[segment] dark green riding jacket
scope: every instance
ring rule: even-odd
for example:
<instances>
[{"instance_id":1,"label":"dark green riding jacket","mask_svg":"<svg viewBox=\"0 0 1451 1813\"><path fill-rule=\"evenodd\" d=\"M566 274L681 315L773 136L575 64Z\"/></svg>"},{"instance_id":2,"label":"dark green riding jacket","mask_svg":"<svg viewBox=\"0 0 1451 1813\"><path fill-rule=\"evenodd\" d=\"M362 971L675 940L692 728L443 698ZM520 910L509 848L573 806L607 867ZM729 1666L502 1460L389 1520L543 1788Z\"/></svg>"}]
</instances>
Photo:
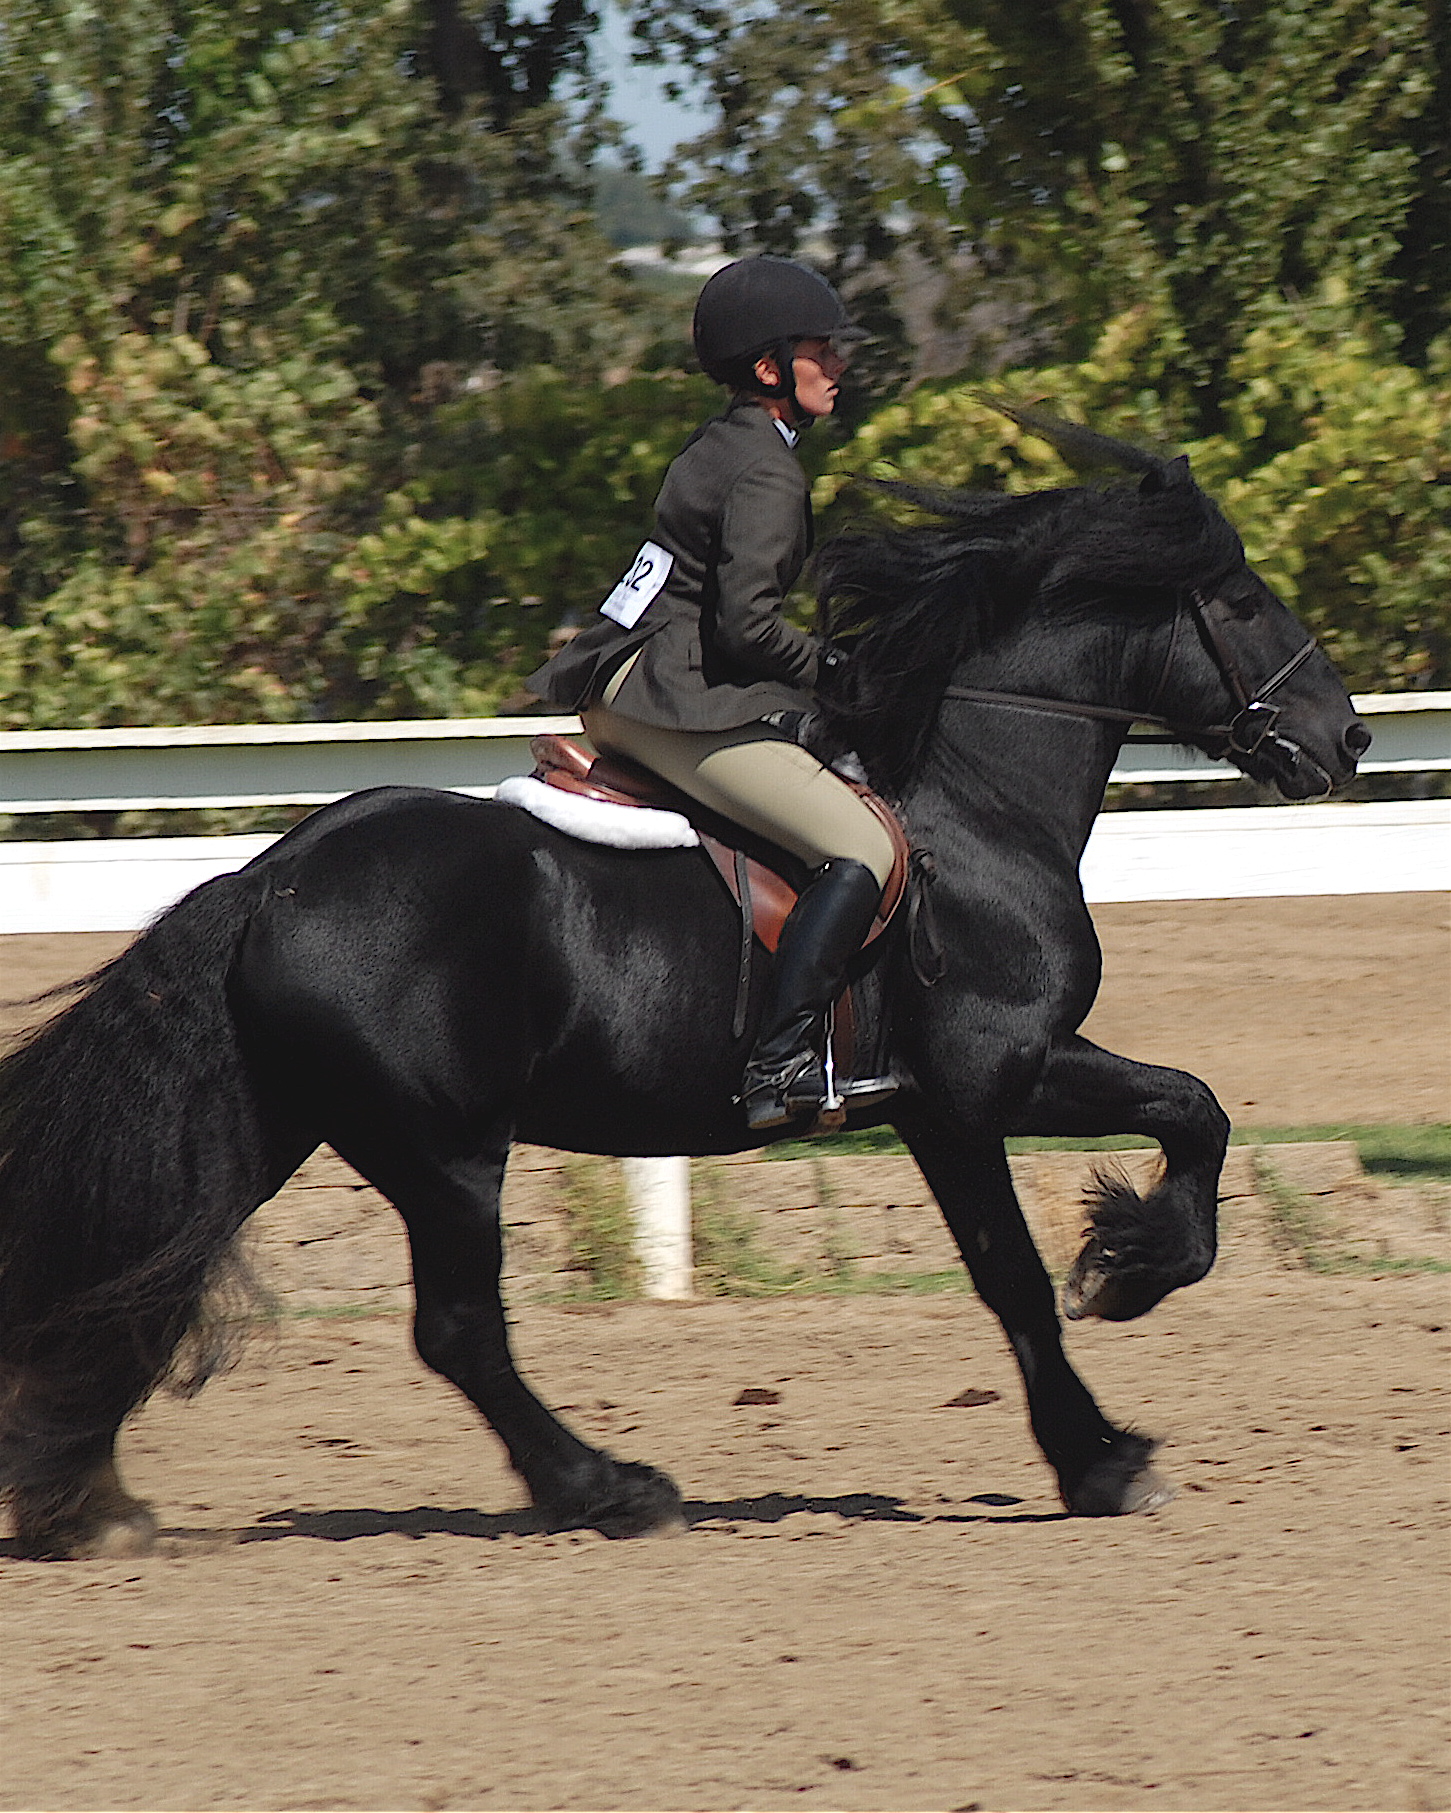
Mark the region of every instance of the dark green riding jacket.
<instances>
[{"instance_id":1,"label":"dark green riding jacket","mask_svg":"<svg viewBox=\"0 0 1451 1813\"><path fill-rule=\"evenodd\" d=\"M747 724L774 712L807 707L818 673L818 643L782 619L781 604L800 573L813 541L806 476L773 418L757 404L742 399L701 427L671 464L659 494L652 538L610 600L629 624L601 615L526 683L530 690L561 709L577 710L592 702L631 652L642 651L611 704L615 712L643 723L679 729L720 730Z\"/></svg>"}]
</instances>

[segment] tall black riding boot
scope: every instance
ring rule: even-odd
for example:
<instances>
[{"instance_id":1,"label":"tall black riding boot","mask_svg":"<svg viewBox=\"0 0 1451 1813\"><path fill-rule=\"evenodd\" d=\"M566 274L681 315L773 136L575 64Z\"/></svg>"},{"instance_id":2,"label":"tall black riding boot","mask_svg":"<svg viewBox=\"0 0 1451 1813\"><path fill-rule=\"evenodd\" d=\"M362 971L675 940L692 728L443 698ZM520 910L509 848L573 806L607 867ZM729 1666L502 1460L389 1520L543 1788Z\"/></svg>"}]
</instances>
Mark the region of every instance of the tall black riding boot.
<instances>
[{"instance_id":1,"label":"tall black riding boot","mask_svg":"<svg viewBox=\"0 0 1451 1813\"><path fill-rule=\"evenodd\" d=\"M739 1097L751 1131L764 1131L818 1110L826 1096L823 1060L825 1014L842 988L848 963L864 942L880 900L881 888L870 868L851 859L832 859L814 873L785 922L775 959L773 1004L745 1071ZM885 1077L849 1085L849 1099L860 1106L886 1099L896 1086Z\"/></svg>"}]
</instances>

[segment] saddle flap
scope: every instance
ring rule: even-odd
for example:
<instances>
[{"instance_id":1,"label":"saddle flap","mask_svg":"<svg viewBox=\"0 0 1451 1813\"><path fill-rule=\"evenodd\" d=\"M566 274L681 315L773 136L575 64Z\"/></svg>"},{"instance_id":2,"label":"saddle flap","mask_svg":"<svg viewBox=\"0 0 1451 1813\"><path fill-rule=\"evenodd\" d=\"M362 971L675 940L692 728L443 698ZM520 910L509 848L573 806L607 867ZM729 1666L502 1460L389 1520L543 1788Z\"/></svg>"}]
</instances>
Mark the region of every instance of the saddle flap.
<instances>
[{"instance_id":1,"label":"saddle flap","mask_svg":"<svg viewBox=\"0 0 1451 1813\"><path fill-rule=\"evenodd\" d=\"M796 903L798 892L785 878L754 857L746 856L745 863L754 933L759 942L772 954L777 949L785 920ZM734 848L720 838L697 828L701 842L737 905L741 904Z\"/></svg>"}]
</instances>

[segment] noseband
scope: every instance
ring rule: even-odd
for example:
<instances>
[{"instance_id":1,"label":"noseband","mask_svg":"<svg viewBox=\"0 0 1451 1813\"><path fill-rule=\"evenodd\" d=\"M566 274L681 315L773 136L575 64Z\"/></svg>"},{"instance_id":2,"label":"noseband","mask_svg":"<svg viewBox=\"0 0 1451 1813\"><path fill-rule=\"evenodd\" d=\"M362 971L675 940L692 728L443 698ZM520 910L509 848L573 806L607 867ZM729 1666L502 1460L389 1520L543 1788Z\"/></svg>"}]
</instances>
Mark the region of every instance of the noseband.
<instances>
[{"instance_id":1,"label":"noseband","mask_svg":"<svg viewBox=\"0 0 1451 1813\"><path fill-rule=\"evenodd\" d=\"M1139 742L1196 743L1215 759L1254 755L1267 740L1281 744L1321 772L1327 794L1333 790L1333 779L1297 743L1277 732L1282 709L1265 701L1295 673L1319 646L1312 636L1265 681L1256 686L1248 683L1211 610L1221 600L1207 599L1197 587L1180 594L1164 662L1147 710L1134 711L1086 702L1058 700L995 690L948 685L944 697L1133 726L1139 723L1157 724L1168 734L1126 739ZM1154 712L1166 683L1186 615L1193 620L1238 711L1227 723L1193 727L1179 724Z\"/></svg>"}]
</instances>

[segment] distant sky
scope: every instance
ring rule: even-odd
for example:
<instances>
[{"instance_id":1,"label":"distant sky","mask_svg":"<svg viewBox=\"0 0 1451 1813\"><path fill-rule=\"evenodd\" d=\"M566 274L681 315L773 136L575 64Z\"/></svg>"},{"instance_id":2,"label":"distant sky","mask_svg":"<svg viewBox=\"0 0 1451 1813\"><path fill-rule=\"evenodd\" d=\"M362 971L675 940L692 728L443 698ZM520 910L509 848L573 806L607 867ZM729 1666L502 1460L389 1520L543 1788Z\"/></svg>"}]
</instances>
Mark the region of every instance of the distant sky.
<instances>
[{"instance_id":1,"label":"distant sky","mask_svg":"<svg viewBox=\"0 0 1451 1813\"><path fill-rule=\"evenodd\" d=\"M611 87L611 114L627 127L651 169L658 169L679 142L700 132L702 123L696 110L668 101L663 93L663 71L631 65L629 26L617 6L607 3L602 9L605 23L598 44L601 64Z\"/></svg>"}]
</instances>

